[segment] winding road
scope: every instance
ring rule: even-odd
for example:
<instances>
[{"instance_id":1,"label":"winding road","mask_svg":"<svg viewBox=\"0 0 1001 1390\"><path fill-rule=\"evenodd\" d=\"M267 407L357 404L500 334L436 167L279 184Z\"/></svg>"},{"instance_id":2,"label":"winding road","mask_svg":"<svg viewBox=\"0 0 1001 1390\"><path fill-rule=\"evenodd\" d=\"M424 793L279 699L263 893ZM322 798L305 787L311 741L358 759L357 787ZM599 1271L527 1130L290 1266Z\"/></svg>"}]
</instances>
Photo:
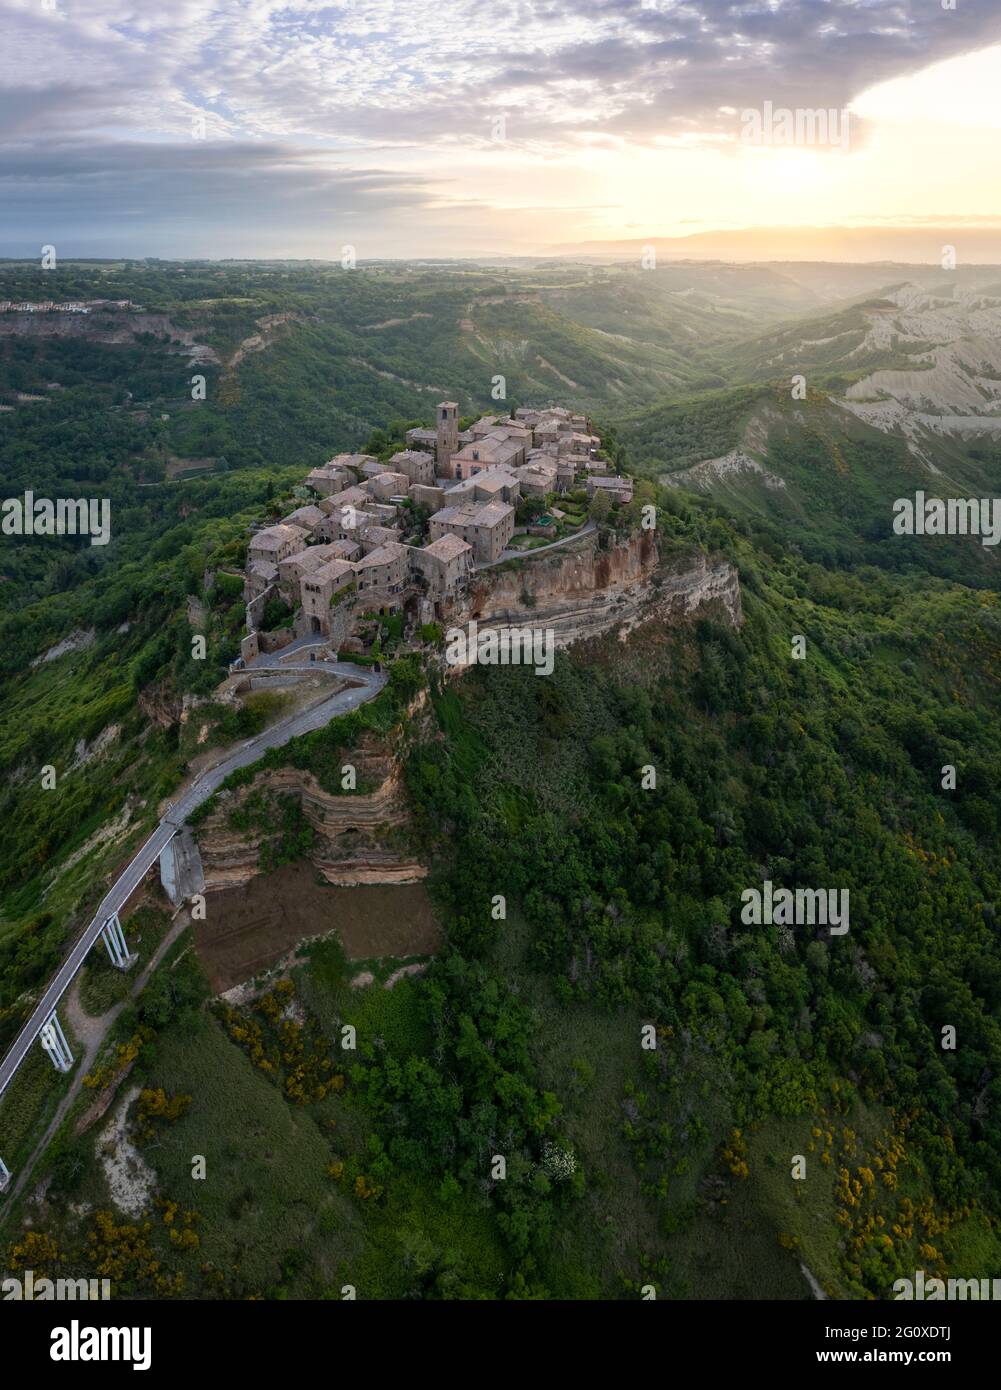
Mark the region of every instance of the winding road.
<instances>
[{"instance_id":1,"label":"winding road","mask_svg":"<svg viewBox=\"0 0 1001 1390\"><path fill-rule=\"evenodd\" d=\"M0 1063L0 1096L4 1092L40 1031L56 1008L110 916L120 910L190 814L213 794L231 773L258 760L264 752L326 725L332 719L375 697L386 686L387 674L349 663L323 661L294 663L280 661L281 653L259 658L245 668L247 674L274 669L332 675L353 685L282 721L245 742L219 764L197 775L190 788L173 804L104 897L89 925L77 940L23 1028ZM320 643L304 639L283 650L287 656Z\"/></svg>"}]
</instances>

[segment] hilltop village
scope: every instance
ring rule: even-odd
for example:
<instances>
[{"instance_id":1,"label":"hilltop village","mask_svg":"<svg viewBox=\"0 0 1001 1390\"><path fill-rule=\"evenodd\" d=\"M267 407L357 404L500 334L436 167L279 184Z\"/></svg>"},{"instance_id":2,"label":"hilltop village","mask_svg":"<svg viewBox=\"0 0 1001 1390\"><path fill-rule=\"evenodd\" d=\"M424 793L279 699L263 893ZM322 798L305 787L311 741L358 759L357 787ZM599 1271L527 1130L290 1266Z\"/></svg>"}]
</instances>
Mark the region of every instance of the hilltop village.
<instances>
[{"instance_id":1,"label":"hilltop village","mask_svg":"<svg viewBox=\"0 0 1001 1390\"><path fill-rule=\"evenodd\" d=\"M241 665L309 636L325 638L332 649L360 649L353 632L364 615L392 616L403 613L418 624L432 623L462 610L471 579L477 572L569 539L592 528L588 513L602 493L610 506L632 501L632 480L613 473L587 417L557 406L541 410L518 408L510 418L486 416L460 431L457 403L444 401L436 409L436 428L412 428L405 433L406 446L384 461L366 454L339 454L305 475L301 504L275 524L256 530L250 538L245 575L247 634L241 645Z\"/></svg>"}]
</instances>

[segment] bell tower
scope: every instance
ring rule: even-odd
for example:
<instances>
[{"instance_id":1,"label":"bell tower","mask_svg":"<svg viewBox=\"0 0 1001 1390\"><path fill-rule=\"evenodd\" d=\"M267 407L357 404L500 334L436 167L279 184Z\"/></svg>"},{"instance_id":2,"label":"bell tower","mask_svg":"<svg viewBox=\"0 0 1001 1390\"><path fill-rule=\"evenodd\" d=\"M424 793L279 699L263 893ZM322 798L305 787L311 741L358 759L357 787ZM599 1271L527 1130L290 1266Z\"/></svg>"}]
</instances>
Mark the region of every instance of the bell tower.
<instances>
[{"instance_id":1,"label":"bell tower","mask_svg":"<svg viewBox=\"0 0 1001 1390\"><path fill-rule=\"evenodd\" d=\"M458 450L458 405L454 402L442 402L437 407L436 471L440 476L453 477L451 461L452 457Z\"/></svg>"}]
</instances>

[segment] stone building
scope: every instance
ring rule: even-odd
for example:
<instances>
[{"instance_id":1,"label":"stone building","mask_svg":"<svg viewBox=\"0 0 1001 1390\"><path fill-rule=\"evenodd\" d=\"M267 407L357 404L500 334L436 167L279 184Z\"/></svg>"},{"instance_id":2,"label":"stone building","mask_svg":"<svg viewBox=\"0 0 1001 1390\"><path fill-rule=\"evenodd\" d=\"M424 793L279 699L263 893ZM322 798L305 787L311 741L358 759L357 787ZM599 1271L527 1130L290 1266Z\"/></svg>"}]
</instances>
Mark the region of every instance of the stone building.
<instances>
[{"instance_id":1,"label":"stone building","mask_svg":"<svg viewBox=\"0 0 1001 1390\"><path fill-rule=\"evenodd\" d=\"M593 457L597 452L600 446L600 437L574 431L565 431L560 433L557 443L560 454L582 455L586 457Z\"/></svg>"},{"instance_id":2,"label":"stone building","mask_svg":"<svg viewBox=\"0 0 1001 1390\"><path fill-rule=\"evenodd\" d=\"M405 473L387 470L372 478L365 485L373 498L381 501L385 501L393 497L407 497L411 481Z\"/></svg>"},{"instance_id":3,"label":"stone building","mask_svg":"<svg viewBox=\"0 0 1001 1390\"><path fill-rule=\"evenodd\" d=\"M521 487L518 475L507 466L487 468L456 484L445 493L445 503L451 506L460 505L469 501L480 502L501 501L516 507L521 495Z\"/></svg>"},{"instance_id":4,"label":"stone building","mask_svg":"<svg viewBox=\"0 0 1001 1390\"><path fill-rule=\"evenodd\" d=\"M471 546L456 535L447 533L423 548L409 547L409 557L411 569L425 578L430 596L437 599L456 597L471 573L473 552Z\"/></svg>"},{"instance_id":5,"label":"stone building","mask_svg":"<svg viewBox=\"0 0 1001 1390\"><path fill-rule=\"evenodd\" d=\"M329 462L332 466L350 470L354 473L361 473L367 464L377 464L378 460L371 455L355 453L343 453L334 456Z\"/></svg>"},{"instance_id":6,"label":"stone building","mask_svg":"<svg viewBox=\"0 0 1001 1390\"><path fill-rule=\"evenodd\" d=\"M436 471L439 476L448 477L456 476L452 466L452 458L459 450L458 429L458 406L456 402L440 402L437 408L436 458Z\"/></svg>"},{"instance_id":7,"label":"stone building","mask_svg":"<svg viewBox=\"0 0 1001 1390\"><path fill-rule=\"evenodd\" d=\"M374 458L367 458L367 456L361 466L362 482L369 481L382 473L389 471L389 465Z\"/></svg>"},{"instance_id":8,"label":"stone building","mask_svg":"<svg viewBox=\"0 0 1001 1390\"><path fill-rule=\"evenodd\" d=\"M368 554L384 545L392 543L399 543L402 533L399 527L389 527L372 524L361 533L360 544L362 554Z\"/></svg>"},{"instance_id":9,"label":"stone building","mask_svg":"<svg viewBox=\"0 0 1001 1390\"><path fill-rule=\"evenodd\" d=\"M377 590L386 595L397 595L404 586L407 577L409 548L400 544L389 542L372 551L354 565L359 593Z\"/></svg>"},{"instance_id":10,"label":"stone building","mask_svg":"<svg viewBox=\"0 0 1001 1390\"><path fill-rule=\"evenodd\" d=\"M360 544L352 539L343 538L333 541L323 548L330 552L331 558L338 558L350 561L360 558L362 552Z\"/></svg>"},{"instance_id":11,"label":"stone building","mask_svg":"<svg viewBox=\"0 0 1001 1390\"><path fill-rule=\"evenodd\" d=\"M352 485L354 481L354 476L346 470L330 463L310 471L307 475L305 481L321 498L331 496L342 491Z\"/></svg>"},{"instance_id":12,"label":"stone building","mask_svg":"<svg viewBox=\"0 0 1001 1390\"><path fill-rule=\"evenodd\" d=\"M456 507L445 507L431 517L429 525L432 539L436 540L447 534L455 535L469 544L472 548L475 561L479 563L493 563L497 561L513 536L515 512L513 507L502 502L492 502L482 505L469 503Z\"/></svg>"},{"instance_id":13,"label":"stone building","mask_svg":"<svg viewBox=\"0 0 1001 1390\"><path fill-rule=\"evenodd\" d=\"M409 449L395 453L390 460L390 466L399 473L404 473L412 484L433 485L435 476L433 454L422 450ZM414 431L408 431L408 440L410 435Z\"/></svg>"},{"instance_id":14,"label":"stone building","mask_svg":"<svg viewBox=\"0 0 1001 1390\"><path fill-rule=\"evenodd\" d=\"M243 595L245 603L250 603L261 595L277 581L280 569L273 563L266 561L253 561L248 563L245 571Z\"/></svg>"},{"instance_id":15,"label":"stone building","mask_svg":"<svg viewBox=\"0 0 1001 1390\"><path fill-rule=\"evenodd\" d=\"M347 589L355 580L355 565L343 560L335 559L329 561L301 580L301 593L302 607L311 632L328 636L330 629L330 611L335 595Z\"/></svg>"},{"instance_id":16,"label":"stone building","mask_svg":"<svg viewBox=\"0 0 1001 1390\"><path fill-rule=\"evenodd\" d=\"M307 504L298 508L282 519L281 524L285 525L296 526L305 531L308 536L315 538L324 538L325 530L328 526L328 518L325 512L315 505Z\"/></svg>"},{"instance_id":17,"label":"stone building","mask_svg":"<svg viewBox=\"0 0 1001 1390\"><path fill-rule=\"evenodd\" d=\"M549 459L544 463L538 458L516 470L522 495L527 498L543 499L549 494L557 490L558 466L555 459Z\"/></svg>"},{"instance_id":18,"label":"stone building","mask_svg":"<svg viewBox=\"0 0 1001 1390\"><path fill-rule=\"evenodd\" d=\"M603 492L609 496L610 500L625 504L631 502L633 495L633 484L631 478L616 476L608 477L592 476L587 481L587 493L590 500L599 491Z\"/></svg>"},{"instance_id":19,"label":"stone building","mask_svg":"<svg viewBox=\"0 0 1001 1390\"><path fill-rule=\"evenodd\" d=\"M301 584L304 577L314 573L334 559L346 559L350 558L339 553L339 543L314 545L282 561L278 567L278 581L280 591L293 608L302 605Z\"/></svg>"},{"instance_id":20,"label":"stone building","mask_svg":"<svg viewBox=\"0 0 1001 1390\"><path fill-rule=\"evenodd\" d=\"M345 507L352 506L360 508L367 504L371 499L370 494L365 487L353 485L336 495L320 499L317 506L328 515L334 515L338 513Z\"/></svg>"},{"instance_id":21,"label":"stone building","mask_svg":"<svg viewBox=\"0 0 1001 1390\"><path fill-rule=\"evenodd\" d=\"M406 431L405 439L408 446L408 450L418 452L427 452L433 460L437 444L437 430L418 427Z\"/></svg>"},{"instance_id":22,"label":"stone building","mask_svg":"<svg viewBox=\"0 0 1001 1390\"><path fill-rule=\"evenodd\" d=\"M413 484L408 492L409 499L417 506L424 508L431 513L438 511L445 503L446 494L443 488L435 486L429 486L421 484Z\"/></svg>"},{"instance_id":23,"label":"stone building","mask_svg":"<svg viewBox=\"0 0 1001 1390\"><path fill-rule=\"evenodd\" d=\"M464 480L488 469L503 466L513 469L526 463L526 441L499 435L489 435L465 445L452 459L452 476Z\"/></svg>"},{"instance_id":24,"label":"stone building","mask_svg":"<svg viewBox=\"0 0 1001 1390\"><path fill-rule=\"evenodd\" d=\"M297 526L282 523L265 528L252 535L248 548L248 557L251 562L260 561L278 566L282 560L306 547L306 532Z\"/></svg>"}]
</instances>

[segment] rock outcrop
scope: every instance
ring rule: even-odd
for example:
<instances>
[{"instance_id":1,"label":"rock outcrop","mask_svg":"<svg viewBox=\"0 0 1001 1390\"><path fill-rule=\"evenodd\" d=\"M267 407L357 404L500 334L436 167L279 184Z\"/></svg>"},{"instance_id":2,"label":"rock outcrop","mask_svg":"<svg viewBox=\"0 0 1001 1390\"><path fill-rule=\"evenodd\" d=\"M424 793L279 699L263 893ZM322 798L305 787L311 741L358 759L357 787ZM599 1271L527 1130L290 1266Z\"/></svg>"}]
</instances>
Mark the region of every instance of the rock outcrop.
<instances>
[{"instance_id":1,"label":"rock outcrop","mask_svg":"<svg viewBox=\"0 0 1001 1390\"><path fill-rule=\"evenodd\" d=\"M243 884L259 873L260 848L269 835L266 831L235 829L229 818L243 807L251 794L263 793L268 797L296 796L316 836L309 858L328 882L339 885L415 883L427 876L427 869L407 850L408 811L393 750L370 743L353 750L346 758L356 770L359 785L372 787L372 791L335 794L325 792L311 773L290 767L262 772L251 785L221 799L220 805L197 830L207 892Z\"/></svg>"},{"instance_id":2,"label":"rock outcrop","mask_svg":"<svg viewBox=\"0 0 1001 1390\"><path fill-rule=\"evenodd\" d=\"M168 344L171 351L188 356L192 363L219 363L219 357L212 348L196 341L193 332L175 325L166 314L106 309L88 315L64 313L37 314L12 312L0 315L0 336L44 338L78 338L103 343L118 344L131 342L141 335L150 335Z\"/></svg>"},{"instance_id":3,"label":"rock outcrop","mask_svg":"<svg viewBox=\"0 0 1001 1390\"><path fill-rule=\"evenodd\" d=\"M581 544L526 562L522 568L487 572L471 594L468 614L481 624L524 625L553 629L558 647L618 629L623 638L638 625L649 620L676 621L704 608L714 608L736 627L742 620L739 578L731 562L696 552L668 564L661 562L653 533L644 531L633 535L613 548L600 550L596 535L589 536Z\"/></svg>"},{"instance_id":4,"label":"rock outcrop","mask_svg":"<svg viewBox=\"0 0 1001 1390\"><path fill-rule=\"evenodd\" d=\"M593 533L574 545L511 567L481 572L471 590L468 609L458 620L475 619L480 626L520 626L551 629L559 647L615 631L622 641L633 629L650 622L675 624L704 609L738 626L742 620L739 578L731 562L696 551L663 561L652 533L641 531L604 550ZM325 791L312 773L288 767L261 772L250 785L225 795L197 832L206 892L243 885L261 872L261 846L274 838L281 798L294 795L316 836L308 857L329 883L339 885L414 883L427 876L427 868L417 860L410 845L408 809L402 785L397 743L372 736L344 757L356 769L357 785L366 790L336 794ZM418 696L401 725L408 731L422 718L427 695ZM458 667L442 667L453 676Z\"/></svg>"}]
</instances>

